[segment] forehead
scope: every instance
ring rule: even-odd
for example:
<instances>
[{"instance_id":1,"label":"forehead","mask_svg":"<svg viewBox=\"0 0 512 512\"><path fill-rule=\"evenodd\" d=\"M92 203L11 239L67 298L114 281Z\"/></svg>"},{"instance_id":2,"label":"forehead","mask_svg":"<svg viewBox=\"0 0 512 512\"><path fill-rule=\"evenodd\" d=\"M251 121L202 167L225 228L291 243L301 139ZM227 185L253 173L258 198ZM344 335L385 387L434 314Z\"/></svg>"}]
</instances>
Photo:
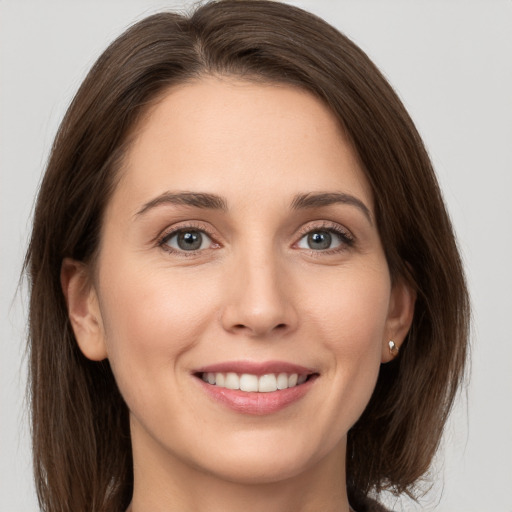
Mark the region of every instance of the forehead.
<instances>
[{"instance_id":1,"label":"forehead","mask_svg":"<svg viewBox=\"0 0 512 512\"><path fill-rule=\"evenodd\" d=\"M324 104L310 93L288 85L264 84L229 78L208 77L172 88L149 110L138 126L123 165L119 186L122 196L128 194L136 202L142 202L167 190L193 190L232 195L266 198L322 190L336 190L361 196L371 205L371 191L355 152L345 136L338 120Z\"/></svg>"}]
</instances>

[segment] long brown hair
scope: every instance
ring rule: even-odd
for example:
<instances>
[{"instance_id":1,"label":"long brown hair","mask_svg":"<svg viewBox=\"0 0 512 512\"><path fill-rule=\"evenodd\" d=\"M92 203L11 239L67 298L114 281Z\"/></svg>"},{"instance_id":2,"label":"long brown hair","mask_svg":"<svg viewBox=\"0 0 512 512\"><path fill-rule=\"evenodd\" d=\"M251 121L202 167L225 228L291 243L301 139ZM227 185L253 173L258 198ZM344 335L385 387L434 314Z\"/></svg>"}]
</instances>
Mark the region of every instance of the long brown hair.
<instances>
[{"instance_id":1,"label":"long brown hair","mask_svg":"<svg viewBox=\"0 0 512 512\"><path fill-rule=\"evenodd\" d=\"M90 71L71 104L58 131L37 200L32 235L25 263L31 286L29 349L34 463L38 497L43 511L123 511L130 502L133 484L128 410L116 386L108 361L94 362L85 358L79 350L71 328L60 283L60 265L66 256L92 264L97 253L103 212L111 194L133 128L148 106L170 87L208 74L233 75L251 80L291 84L311 92L327 104L338 119L357 152L374 193L377 223L392 277L408 281L418 293L412 328L396 360L382 367L373 398L348 436L347 473L349 492L362 495L384 489L412 493L414 485L429 468L464 370L467 349L469 305L462 267L451 226L428 155L414 125L394 91L362 50L326 22L296 7L271 1L225 0L204 4L188 17L169 12L153 15L134 25L109 46Z\"/></svg>"}]
</instances>

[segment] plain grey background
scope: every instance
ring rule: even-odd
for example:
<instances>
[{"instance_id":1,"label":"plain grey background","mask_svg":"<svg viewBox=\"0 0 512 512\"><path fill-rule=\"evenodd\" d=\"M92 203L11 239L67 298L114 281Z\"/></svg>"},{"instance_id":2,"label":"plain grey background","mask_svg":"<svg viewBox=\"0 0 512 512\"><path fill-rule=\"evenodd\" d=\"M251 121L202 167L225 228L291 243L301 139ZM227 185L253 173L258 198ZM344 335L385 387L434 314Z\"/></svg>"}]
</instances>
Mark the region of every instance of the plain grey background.
<instances>
[{"instance_id":1,"label":"plain grey background","mask_svg":"<svg viewBox=\"0 0 512 512\"><path fill-rule=\"evenodd\" d=\"M426 143L434 163L458 237L466 268L473 304L472 367L470 383L464 389L450 419L439 455L432 470L431 489L416 506L406 500L387 500L395 510L421 510L445 512L512 512L512 202L512 0L306 0L290 2L315 12L355 40L382 69L406 105ZM0 0L0 405L0 512L26 512L38 510L32 482L27 410L24 401L25 371L26 292L15 293L29 229L34 197L59 122L69 102L90 66L108 43L134 21L159 10L188 7L190 2L144 0L108 1L52 1Z\"/></svg>"}]
</instances>

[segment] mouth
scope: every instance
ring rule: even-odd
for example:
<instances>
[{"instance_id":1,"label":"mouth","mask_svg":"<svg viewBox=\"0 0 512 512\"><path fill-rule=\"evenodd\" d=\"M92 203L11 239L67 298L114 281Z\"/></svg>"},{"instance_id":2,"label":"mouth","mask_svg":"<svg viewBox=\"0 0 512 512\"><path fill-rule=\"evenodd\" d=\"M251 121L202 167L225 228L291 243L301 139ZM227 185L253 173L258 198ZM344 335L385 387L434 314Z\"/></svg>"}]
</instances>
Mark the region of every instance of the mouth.
<instances>
[{"instance_id":1,"label":"mouth","mask_svg":"<svg viewBox=\"0 0 512 512\"><path fill-rule=\"evenodd\" d=\"M193 375L205 393L216 402L224 405L238 413L257 415L262 415L274 413L298 401L307 394L320 374L313 370L297 365L279 362L256 363L252 362L233 362L214 365L197 370Z\"/></svg>"},{"instance_id":2,"label":"mouth","mask_svg":"<svg viewBox=\"0 0 512 512\"><path fill-rule=\"evenodd\" d=\"M278 373L271 373L260 375L245 373L240 374L233 372L201 372L195 375L204 381L204 382L217 387L232 390L239 390L245 392L269 393L296 387L301 385L318 374L312 373L288 373L284 372Z\"/></svg>"}]
</instances>

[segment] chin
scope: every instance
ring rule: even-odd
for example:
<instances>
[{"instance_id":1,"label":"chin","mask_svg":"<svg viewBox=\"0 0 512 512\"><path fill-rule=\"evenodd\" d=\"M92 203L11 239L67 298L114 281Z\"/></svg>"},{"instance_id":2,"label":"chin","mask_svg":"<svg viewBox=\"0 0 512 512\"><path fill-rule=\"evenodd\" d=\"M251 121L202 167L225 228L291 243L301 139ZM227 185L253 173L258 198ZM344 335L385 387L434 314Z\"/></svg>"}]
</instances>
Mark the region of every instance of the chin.
<instances>
[{"instance_id":1,"label":"chin","mask_svg":"<svg viewBox=\"0 0 512 512\"><path fill-rule=\"evenodd\" d=\"M309 465L313 465L311 461L307 460L299 456L294 457L290 456L284 457L280 454L269 454L266 457L256 453L253 455L245 456L234 460L218 462L210 473L223 480L244 485L248 485L271 484L294 478L298 475L307 472Z\"/></svg>"},{"instance_id":2,"label":"chin","mask_svg":"<svg viewBox=\"0 0 512 512\"><path fill-rule=\"evenodd\" d=\"M269 484L285 481L307 473L329 454L333 454L333 460L344 461L344 439L339 443L340 449L333 449L327 435L317 443L313 442L311 432L304 431L302 437L295 427L294 431L275 436L264 435L242 436L235 442L228 443L228 446L217 444L217 449L209 453L203 450L199 459L202 470L225 481L241 484ZM334 438L331 442L335 444Z\"/></svg>"}]
</instances>

